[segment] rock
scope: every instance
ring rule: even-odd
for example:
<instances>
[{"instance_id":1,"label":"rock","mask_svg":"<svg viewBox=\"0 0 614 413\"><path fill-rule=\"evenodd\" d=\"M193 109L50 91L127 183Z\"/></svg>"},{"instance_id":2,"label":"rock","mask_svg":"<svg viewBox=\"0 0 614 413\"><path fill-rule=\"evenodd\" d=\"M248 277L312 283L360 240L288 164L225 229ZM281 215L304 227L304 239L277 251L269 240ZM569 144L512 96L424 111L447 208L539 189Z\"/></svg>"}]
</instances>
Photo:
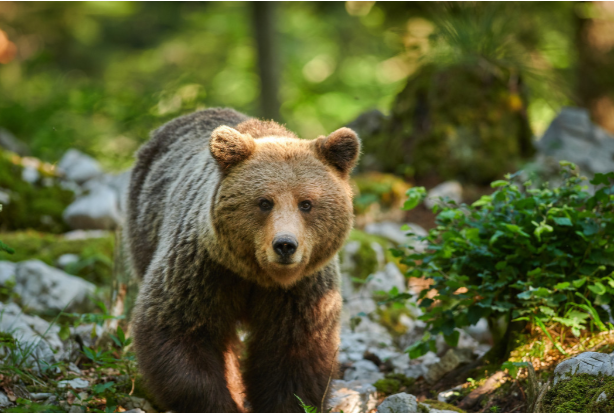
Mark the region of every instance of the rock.
<instances>
[{"instance_id":1,"label":"rock","mask_svg":"<svg viewBox=\"0 0 614 413\"><path fill-rule=\"evenodd\" d=\"M579 166L585 174L606 173L614 171L614 136L608 134L605 130L591 122L588 109L568 107L563 109L550 125L541 139L536 142L537 149L543 154L554 158L559 161L564 160L572 162Z\"/></svg>"},{"instance_id":2,"label":"rock","mask_svg":"<svg viewBox=\"0 0 614 413\"><path fill-rule=\"evenodd\" d=\"M437 205L445 206L448 201L453 201L457 204L460 204L462 200L462 187L458 181L447 181L431 189L428 193L424 202L426 207L430 209Z\"/></svg>"},{"instance_id":3,"label":"rock","mask_svg":"<svg viewBox=\"0 0 614 413\"><path fill-rule=\"evenodd\" d=\"M21 178L22 180L32 184L36 183L39 179L40 175L39 171L35 168L29 166L25 166L22 170Z\"/></svg>"},{"instance_id":4,"label":"rock","mask_svg":"<svg viewBox=\"0 0 614 413\"><path fill-rule=\"evenodd\" d=\"M333 412L343 411L345 413L367 413L376 407L377 401L377 392L376 388L369 384L365 384L358 381L353 381L349 382L342 380L333 380L331 388L332 390L329 405Z\"/></svg>"},{"instance_id":5,"label":"rock","mask_svg":"<svg viewBox=\"0 0 614 413\"><path fill-rule=\"evenodd\" d=\"M425 403L421 403L420 402L418 411L424 411L430 413L457 413L457 411L451 410L445 410L432 408L429 404Z\"/></svg>"},{"instance_id":6,"label":"rock","mask_svg":"<svg viewBox=\"0 0 614 413\"><path fill-rule=\"evenodd\" d=\"M63 269L67 267L67 266L75 263L79 261L80 260L79 255L75 254L64 254L57 258L57 266Z\"/></svg>"},{"instance_id":7,"label":"rock","mask_svg":"<svg viewBox=\"0 0 614 413\"><path fill-rule=\"evenodd\" d=\"M386 398L380 405L377 409L377 413L418 413L418 404L415 396L405 393L397 393L399 394L392 395Z\"/></svg>"},{"instance_id":8,"label":"rock","mask_svg":"<svg viewBox=\"0 0 614 413\"><path fill-rule=\"evenodd\" d=\"M8 261L0 261L0 285L5 286L6 282L12 279L14 280L17 266L16 264Z\"/></svg>"},{"instance_id":9,"label":"rock","mask_svg":"<svg viewBox=\"0 0 614 413\"><path fill-rule=\"evenodd\" d=\"M66 209L63 214L64 221L75 229L91 229L108 230L116 228L122 221L122 217L119 210L119 201L116 192L109 187L100 185L96 187L87 195L78 198L71 204Z\"/></svg>"},{"instance_id":10,"label":"rock","mask_svg":"<svg viewBox=\"0 0 614 413\"><path fill-rule=\"evenodd\" d=\"M58 334L60 330L58 326L52 326L46 321L36 316L31 316L24 314L21 308L14 303L6 304L0 303L0 331L10 334L17 342L18 348L16 356L27 365L34 365L38 368L37 362L43 361L50 364L55 363L58 359L54 353L62 349L62 342L59 338ZM8 347L0 350L0 355L6 355L3 351L8 351Z\"/></svg>"},{"instance_id":11,"label":"rock","mask_svg":"<svg viewBox=\"0 0 614 413\"><path fill-rule=\"evenodd\" d=\"M366 360L360 360L355 362L352 366L345 371L344 376L344 381L352 381L356 380L363 383L367 383L372 384L379 380L384 378L384 374L380 372L378 367L372 361Z\"/></svg>"},{"instance_id":12,"label":"rock","mask_svg":"<svg viewBox=\"0 0 614 413\"><path fill-rule=\"evenodd\" d=\"M140 409L141 408L135 408L137 409L133 409L125 411L124 413L145 413L145 411Z\"/></svg>"},{"instance_id":13,"label":"rock","mask_svg":"<svg viewBox=\"0 0 614 413\"><path fill-rule=\"evenodd\" d=\"M612 356L604 353L590 352L584 352L570 359L563 361L555 368L554 375L554 386L562 379L565 379L571 375L582 374L598 375L601 374L610 376L614 375L614 365Z\"/></svg>"},{"instance_id":14,"label":"rock","mask_svg":"<svg viewBox=\"0 0 614 413\"><path fill-rule=\"evenodd\" d=\"M468 409L473 407L483 396L490 393L496 389L505 379L505 372L499 371L488 378L482 385L475 389L464 398L460 404L460 408L464 409Z\"/></svg>"},{"instance_id":15,"label":"rock","mask_svg":"<svg viewBox=\"0 0 614 413\"><path fill-rule=\"evenodd\" d=\"M438 363L431 365L425 376L425 379L428 383L433 384L446 374L464 363L468 363L472 361L472 350L466 349L450 348L445 354Z\"/></svg>"},{"instance_id":16,"label":"rock","mask_svg":"<svg viewBox=\"0 0 614 413\"><path fill-rule=\"evenodd\" d=\"M480 343L492 344L493 340L491 332L490 332L487 320L485 318L481 318L476 324L464 328L464 332L465 331L472 337Z\"/></svg>"},{"instance_id":17,"label":"rock","mask_svg":"<svg viewBox=\"0 0 614 413\"><path fill-rule=\"evenodd\" d=\"M69 149L63 156L59 162L57 167L58 171L68 179L79 183L83 183L88 180L96 177L102 174L102 170L98 162L93 158L75 149Z\"/></svg>"},{"instance_id":18,"label":"rock","mask_svg":"<svg viewBox=\"0 0 614 413\"><path fill-rule=\"evenodd\" d=\"M384 349L388 349L392 351L392 339L384 328L384 334L362 331L356 331L352 332L348 327L343 327L341 333L341 339L339 357L339 361L343 363L350 361L355 362L363 359L364 354L368 351L375 354L380 355ZM362 321L372 322L366 318Z\"/></svg>"},{"instance_id":19,"label":"rock","mask_svg":"<svg viewBox=\"0 0 614 413\"><path fill-rule=\"evenodd\" d=\"M607 396L606 392L601 392L603 393L600 393L596 400L596 402L604 401L607 400Z\"/></svg>"},{"instance_id":20,"label":"rock","mask_svg":"<svg viewBox=\"0 0 614 413\"><path fill-rule=\"evenodd\" d=\"M451 389L440 392L437 397L437 400L441 402L447 403L459 395L460 390L462 390L463 386L459 385L460 386L456 386Z\"/></svg>"},{"instance_id":21,"label":"rock","mask_svg":"<svg viewBox=\"0 0 614 413\"><path fill-rule=\"evenodd\" d=\"M77 309L88 307L90 303L89 296L94 294L96 288L94 284L50 266L38 260L30 260L19 263L16 268L14 292L18 293L21 297L23 304L36 311L52 310L57 311L73 311Z\"/></svg>"},{"instance_id":22,"label":"rock","mask_svg":"<svg viewBox=\"0 0 614 413\"><path fill-rule=\"evenodd\" d=\"M46 400L53 396L53 393L30 393L30 396L31 400Z\"/></svg>"},{"instance_id":23,"label":"rock","mask_svg":"<svg viewBox=\"0 0 614 413\"><path fill-rule=\"evenodd\" d=\"M396 287L400 293L406 291L406 281L404 276L395 264L391 262L386 265L382 271L379 271L371 275L369 280L362 288L371 295L379 291L389 292L392 288Z\"/></svg>"},{"instance_id":24,"label":"rock","mask_svg":"<svg viewBox=\"0 0 614 413\"><path fill-rule=\"evenodd\" d=\"M25 156L29 154L29 150L26 144L18 139L10 132L4 128L0 128L0 148L3 148L11 152L13 152L21 156Z\"/></svg>"},{"instance_id":25,"label":"rock","mask_svg":"<svg viewBox=\"0 0 614 413\"><path fill-rule=\"evenodd\" d=\"M426 376L431 366L440 362L440 358L434 353L429 351L424 355L414 360L410 360L410 365L403 373L406 377L411 378L417 378Z\"/></svg>"},{"instance_id":26,"label":"rock","mask_svg":"<svg viewBox=\"0 0 614 413\"><path fill-rule=\"evenodd\" d=\"M9 399L7 395L2 391L0 391L0 409L6 408L12 406L13 404Z\"/></svg>"},{"instance_id":27,"label":"rock","mask_svg":"<svg viewBox=\"0 0 614 413\"><path fill-rule=\"evenodd\" d=\"M96 238L102 238L108 236L110 233L110 231L100 230L73 230L63 234L64 239L69 240L82 240Z\"/></svg>"},{"instance_id":28,"label":"rock","mask_svg":"<svg viewBox=\"0 0 614 413\"><path fill-rule=\"evenodd\" d=\"M140 411L146 413L155 413L156 411L152 406L148 400L139 397L133 396L128 396L130 397L123 398L119 400L119 404L130 411Z\"/></svg>"},{"instance_id":29,"label":"rock","mask_svg":"<svg viewBox=\"0 0 614 413\"><path fill-rule=\"evenodd\" d=\"M11 200L11 196L9 192L0 190L0 204L4 204L5 205L9 204Z\"/></svg>"},{"instance_id":30,"label":"rock","mask_svg":"<svg viewBox=\"0 0 614 413\"><path fill-rule=\"evenodd\" d=\"M67 380L63 380L58 382L58 388L64 388L69 387L77 390L78 389L86 389L90 387L90 383L88 381L81 378L73 378L75 379Z\"/></svg>"}]
</instances>

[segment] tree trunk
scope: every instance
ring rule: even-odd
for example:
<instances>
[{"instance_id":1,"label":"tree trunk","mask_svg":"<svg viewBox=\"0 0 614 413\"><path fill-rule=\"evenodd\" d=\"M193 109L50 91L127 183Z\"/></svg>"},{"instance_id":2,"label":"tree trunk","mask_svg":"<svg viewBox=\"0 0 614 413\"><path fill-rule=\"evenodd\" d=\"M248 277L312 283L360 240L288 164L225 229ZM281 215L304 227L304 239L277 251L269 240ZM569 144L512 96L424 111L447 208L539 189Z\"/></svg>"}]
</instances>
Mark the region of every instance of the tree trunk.
<instances>
[{"instance_id":1,"label":"tree trunk","mask_svg":"<svg viewBox=\"0 0 614 413\"><path fill-rule=\"evenodd\" d=\"M576 42L578 54L578 74L577 93L580 105L589 109L594 122L614 134L614 2L589 2L582 3L577 14L577 35Z\"/></svg>"},{"instance_id":2,"label":"tree trunk","mask_svg":"<svg viewBox=\"0 0 614 413\"><path fill-rule=\"evenodd\" d=\"M258 55L258 65L261 82L261 91L260 95L261 105L261 116L267 119L280 120L278 91L279 67L275 27L275 10L277 6L274 2L268 2L253 2L253 23Z\"/></svg>"}]
</instances>

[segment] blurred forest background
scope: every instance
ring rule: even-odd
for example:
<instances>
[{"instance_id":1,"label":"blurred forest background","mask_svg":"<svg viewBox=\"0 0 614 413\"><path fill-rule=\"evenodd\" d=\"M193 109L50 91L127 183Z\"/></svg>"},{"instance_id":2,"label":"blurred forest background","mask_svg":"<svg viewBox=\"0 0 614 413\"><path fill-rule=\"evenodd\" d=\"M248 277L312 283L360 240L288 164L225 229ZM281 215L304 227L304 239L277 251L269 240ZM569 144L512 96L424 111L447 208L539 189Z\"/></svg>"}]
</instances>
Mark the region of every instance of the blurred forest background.
<instances>
[{"instance_id":1,"label":"blurred forest background","mask_svg":"<svg viewBox=\"0 0 614 413\"><path fill-rule=\"evenodd\" d=\"M122 170L131 164L134 150L148 138L149 131L172 118L204 107L228 106L251 115L276 119L310 140L349 123L361 114L374 109L406 119L419 116L427 99L431 110L440 112L438 126L459 130L457 123L495 119L484 126L513 158L528 153L530 148L510 149L509 140L519 139L525 147L533 135L539 137L563 105L589 107L594 121L614 132L613 31L611 27L614 7L607 3L483 3L477 4L348 2L212 3L56 2L38 3L0 2L0 125L28 145L32 155L53 163L69 148L77 148L97 158L107 170ZM377 167L411 175L417 172L405 164L408 159L394 149L389 159L380 159ZM407 132L407 124L387 125L385 140ZM365 148L397 149L374 138ZM477 180L493 179L489 171Z\"/></svg>"}]
</instances>

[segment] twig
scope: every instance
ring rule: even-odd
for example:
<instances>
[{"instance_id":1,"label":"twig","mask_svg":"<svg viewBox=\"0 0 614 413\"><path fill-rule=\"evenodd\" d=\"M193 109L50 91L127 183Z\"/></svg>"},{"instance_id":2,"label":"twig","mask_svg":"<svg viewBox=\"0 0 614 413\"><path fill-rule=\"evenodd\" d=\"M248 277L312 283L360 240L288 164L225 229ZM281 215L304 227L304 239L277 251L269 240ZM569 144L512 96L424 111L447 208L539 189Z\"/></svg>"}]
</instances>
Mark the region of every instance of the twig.
<instances>
[{"instance_id":1,"label":"twig","mask_svg":"<svg viewBox=\"0 0 614 413\"><path fill-rule=\"evenodd\" d=\"M337 359L337 355L339 350L339 347L337 347L334 356L332 360L330 372L327 385L321 401L321 413L324 413L324 404L326 397L332 378L334 366Z\"/></svg>"}]
</instances>

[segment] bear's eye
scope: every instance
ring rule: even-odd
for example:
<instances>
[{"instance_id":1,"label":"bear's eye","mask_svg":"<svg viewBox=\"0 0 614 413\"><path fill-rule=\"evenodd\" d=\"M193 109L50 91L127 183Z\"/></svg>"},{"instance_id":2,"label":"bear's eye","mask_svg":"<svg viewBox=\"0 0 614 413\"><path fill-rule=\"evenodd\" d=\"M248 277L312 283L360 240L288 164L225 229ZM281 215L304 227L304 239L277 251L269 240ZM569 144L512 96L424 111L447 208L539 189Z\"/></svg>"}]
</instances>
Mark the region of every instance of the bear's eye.
<instances>
[{"instance_id":1,"label":"bear's eye","mask_svg":"<svg viewBox=\"0 0 614 413\"><path fill-rule=\"evenodd\" d=\"M270 211L273 207L273 203L270 201L266 199L260 199L258 202L259 208L263 211Z\"/></svg>"},{"instance_id":2,"label":"bear's eye","mask_svg":"<svg viewBox=\"0 0 614 413\"><path fill-rule=\"evenodd\" d=\"M309 212L312 208L312 203L309 201L303 201L299 203L299 209L305 212Z\"/></svg>"}]
</instances>

